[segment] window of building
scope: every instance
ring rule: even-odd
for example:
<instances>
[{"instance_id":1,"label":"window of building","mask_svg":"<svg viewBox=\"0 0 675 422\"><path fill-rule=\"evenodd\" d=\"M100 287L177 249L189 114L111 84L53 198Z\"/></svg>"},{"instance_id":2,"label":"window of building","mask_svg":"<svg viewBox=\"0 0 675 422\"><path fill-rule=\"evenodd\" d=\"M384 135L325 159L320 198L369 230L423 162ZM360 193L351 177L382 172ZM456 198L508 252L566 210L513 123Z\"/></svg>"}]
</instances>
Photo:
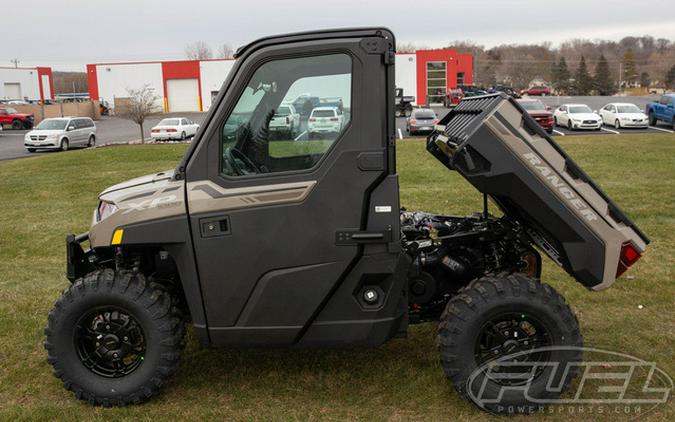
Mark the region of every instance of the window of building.
<instances>
[{"instance_id":1,"label":"window of building","mask_svg":"<svg viewBox=\"0 0 675 422\"><path fill-rule=\"evenodd\" d=\"M427 81L427 104L442 103L446 93L447 81L446 62L427 62L426 67L427 73L426 77Z\"/></svg>"}]
</instances>

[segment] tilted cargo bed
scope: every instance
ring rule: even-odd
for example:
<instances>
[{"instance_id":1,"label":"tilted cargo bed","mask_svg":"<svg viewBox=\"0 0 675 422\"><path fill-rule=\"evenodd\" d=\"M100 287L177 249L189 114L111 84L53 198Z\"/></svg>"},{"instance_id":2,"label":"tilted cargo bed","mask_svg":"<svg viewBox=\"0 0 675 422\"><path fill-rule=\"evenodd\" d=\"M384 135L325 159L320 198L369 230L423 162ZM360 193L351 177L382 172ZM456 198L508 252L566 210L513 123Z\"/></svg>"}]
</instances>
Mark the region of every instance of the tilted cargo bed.
<instances>
[{"instance_id":1,"label":"tilted cargo bed","mask_svg":"<svg viewBox=\"0 0 675 422\"><path fill-rule=\"evenodd\" d=\"M549 256L586 287L599 290L609 287L621 273L636 261L645 250L650 240L536 122L528 114L516 101L504 94L465 98L439 122L436 132L427 139L427 150L449 168L457 171L481 192L489 195L505 214L524 225L532 240Z\"/></svg>"}]
</instances>

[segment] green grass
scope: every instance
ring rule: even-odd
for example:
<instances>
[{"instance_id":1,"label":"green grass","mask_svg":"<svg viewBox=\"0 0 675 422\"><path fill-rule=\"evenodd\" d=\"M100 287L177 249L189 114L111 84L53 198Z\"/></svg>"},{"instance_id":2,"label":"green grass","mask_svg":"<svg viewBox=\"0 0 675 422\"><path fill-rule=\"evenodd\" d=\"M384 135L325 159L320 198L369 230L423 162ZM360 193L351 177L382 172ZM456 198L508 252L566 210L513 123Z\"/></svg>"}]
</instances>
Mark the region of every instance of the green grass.
<instances>
[{"instance_id":1,"label":"green grass","mask_svg":"<svg viewBox=\"0 0 675 422\"><path fill-rule=\"evenodd\" d=\"M183 145L115 147L50 154L0 163L0 420L163 419L276 420L488 420L492 418L462 401L447 384L437 362L433 325L412 326L408 339L396 339L375 350L343 351L228 351L204 349L190 336L180 371L164 393L145 405L121 409L92 408L76 400L52 375L42 344L47 313L67 282L64 276L64 235L87 231L98 193L107 186L136 176L174 167L185 149ZM577 311L587 344L656 361L659 367L675 377L673 247L675 243L675 139L670 135L636 136L580 136L559 138L561 143L592 177L618 202L653 239L647 255L608 291L591 293L546 260L543 278L560 291ZM481 196L456 174L447 170L425 152L421 141L399 141L398 154L402 204L408 208L461 215L481 209ZM673 401L644 416L652 420L674 420ZM566 420L571 416L563 413L547 419ZM599 419L622 419L614 415L604 415Z\"/></svg>"}]
</instances>

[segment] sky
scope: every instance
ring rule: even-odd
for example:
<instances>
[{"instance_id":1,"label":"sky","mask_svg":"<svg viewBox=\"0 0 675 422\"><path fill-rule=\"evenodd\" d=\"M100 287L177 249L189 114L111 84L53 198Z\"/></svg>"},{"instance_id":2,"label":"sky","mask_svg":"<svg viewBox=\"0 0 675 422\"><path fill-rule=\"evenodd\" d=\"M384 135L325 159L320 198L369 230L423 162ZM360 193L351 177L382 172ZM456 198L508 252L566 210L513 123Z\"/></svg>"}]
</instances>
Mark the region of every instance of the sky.
<instances>
[{"instance_id":1,"label":"sky","mask_svg":"<svg viewBox=\"0 0 675 422\"><path fill-rule=\"evenodd\" d=\"M86 63L152 60L175 60L185 58L185 46L196 41L205 41L216 52L220 44L227 43L235 48L263 36L316 29L363 26L385 26L391 29L399 42L411 42L430 47L441 47L455 40L470 40L489 47L502 44L552 42L554 46L565 40L574 38L618 40L625 36L651 35L657 38L675 39L675 0L568 0L556 2L537 0L445 0L400 1L396 0L272 0L219 0L32 0L29 13L5 14L0 18L0 37L3 41L0 51L0 66L12 66L11 60L19 59L19 66L51 66L54 70L85 71Z\"/></svg>"}]
</instances>

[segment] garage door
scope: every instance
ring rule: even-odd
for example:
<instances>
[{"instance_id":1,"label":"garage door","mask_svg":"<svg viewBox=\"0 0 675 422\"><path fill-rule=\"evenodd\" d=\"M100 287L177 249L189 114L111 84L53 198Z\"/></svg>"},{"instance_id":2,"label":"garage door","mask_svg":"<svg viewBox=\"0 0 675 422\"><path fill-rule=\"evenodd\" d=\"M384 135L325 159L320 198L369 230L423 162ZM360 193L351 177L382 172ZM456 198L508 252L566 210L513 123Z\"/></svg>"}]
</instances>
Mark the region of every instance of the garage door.
<instances>
[{"instance_id":1,"label":"garage door","mask_svg":"<svg viewBox=\"0 0 675 422\"><path fill-rule=\"evenodd\" d=\"M4 88L5 98L10 99L22 99L20 83L4 83Z\"/></svg>"},{"instance_id":2,"label":"garage door","mask_svg":"<svg viewBox=\"0 0 675 422\"><path fill-rule=\"evenodd\" d=\"M199 102L198 79L171 79L167 81L167 88L168 106L169 112L199 111Z\"/></svg>"}]
</instances>

